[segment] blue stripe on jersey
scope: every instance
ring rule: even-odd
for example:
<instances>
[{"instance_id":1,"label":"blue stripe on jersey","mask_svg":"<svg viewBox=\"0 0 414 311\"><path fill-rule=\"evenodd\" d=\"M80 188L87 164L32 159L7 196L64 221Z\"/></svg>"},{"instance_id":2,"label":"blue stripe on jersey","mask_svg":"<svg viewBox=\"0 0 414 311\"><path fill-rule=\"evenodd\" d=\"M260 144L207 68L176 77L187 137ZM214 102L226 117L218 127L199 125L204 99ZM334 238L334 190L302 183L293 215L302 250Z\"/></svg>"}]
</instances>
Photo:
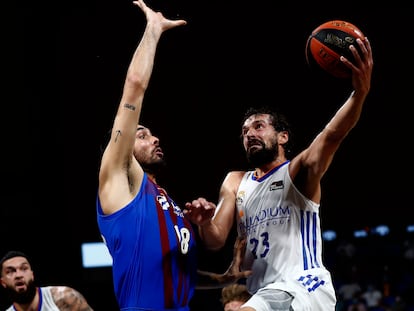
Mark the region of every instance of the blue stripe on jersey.
<instances>
[{"instance_id":1,"label":"blue stripe on jersey","mask_svg":"<svg viewBox=\"0 0 414 311\"><path fill-rule=\"evenodd\" d=\"M300 212L300 227L302 242L302 251L304 270L307 270L308 268L307 256L306 253L305 244L304 237L305 239L304 228L304 213L302 209Z\"/></svg>"},{"instance_id":2,"label":"blue stripe on jersey","mask_svg":"<svg viewBox=\"0 0 414 311\"><path fill-rule=\"evenodd\" d=\"M320 268L320 265L317 259L317 232L318 218L316 213L312 213L312 217L313 219L312 224L313 222L312 232L313 252L313 256L315 263L316 267Z\"/></svg>"},{"instance_id":3,"label":"blue stripe on jersey","mask_svg":"<svg viewBox=\"0 0 414 311\"><path fill-rule=\"evenodd\" d=\"M317 260L317 214L310 211L304 212L302 209L300 212L300 221L302 244L303 266L304 270L306 270L320 266Z\"/></svg>"}]
</instances>

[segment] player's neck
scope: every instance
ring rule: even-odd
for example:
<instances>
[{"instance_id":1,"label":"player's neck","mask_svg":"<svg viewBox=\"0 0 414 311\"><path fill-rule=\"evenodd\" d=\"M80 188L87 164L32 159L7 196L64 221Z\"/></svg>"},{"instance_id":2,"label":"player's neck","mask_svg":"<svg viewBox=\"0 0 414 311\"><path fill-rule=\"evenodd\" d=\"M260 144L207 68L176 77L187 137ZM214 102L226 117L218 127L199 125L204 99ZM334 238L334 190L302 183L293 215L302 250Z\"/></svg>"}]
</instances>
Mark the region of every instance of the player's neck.
<instances>
[{"instance_id":1,"label":"player's neck","mask_svg":"<svg viewBox=\"0 0 414 311\"><path fill-rule=\"evenodd\" d=\"M255 173L254 173L256 178L260 178L265 175L270 171L275 168L281 165L287 161L287 160L288 159L279 157L274 160L260 167L255 168Z\"/></svg>"},{"instance_id":2,"label":"player's neck","mask_svg":"<svg viewBox=\"0 0 414 311\"><path fill-rule=\"evenodd\" d=\"M39 288L36 288L36 293L33 299L30 303L25 304L13 303L13 307L15 311L37 311L41 310L40 297L39 292Z\"/></svg>"},{"instance_id":3,"label":"player's neck","mask_svg":"<svg viewBox=\"0 0 414 311\"><path fill-rule=\"evenodd\" d=\"M147 172L148 176L151 180L153 183L157 184L156 177L154 174L150 173Z\"/></svg>"}]
</instances>

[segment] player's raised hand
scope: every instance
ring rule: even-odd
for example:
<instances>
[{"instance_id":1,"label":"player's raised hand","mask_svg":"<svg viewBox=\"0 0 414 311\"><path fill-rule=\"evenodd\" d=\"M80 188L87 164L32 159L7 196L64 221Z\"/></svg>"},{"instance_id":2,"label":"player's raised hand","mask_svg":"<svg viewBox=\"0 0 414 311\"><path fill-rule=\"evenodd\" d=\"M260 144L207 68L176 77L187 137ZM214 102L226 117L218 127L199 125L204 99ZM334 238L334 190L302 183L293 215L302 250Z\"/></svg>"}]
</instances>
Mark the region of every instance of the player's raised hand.
<instances>
[{"instance_id":1,"label":"player's raised hand","mask_svg":"<svg viewBox=\"0 0 414 311\"><path fill-rule=\"evenodd\" d=\"M173 20L167 18L160 12L156 12L147 6L145 2L142 0L136 0L132 2L134 4L141 8L141 9L145 15L147 20L148 25L149 24L153 23L160 26L162 31L168 30L168 29L187 24L186 20L181 19Z\"/></svg>"},{"instance_id":2,"label":"player's raised hand","mask_svg":"<svg viewBox=\"0 0 414 311\"><path fill-rule=\"evenodd\" d=\"M211 220L214 215L217 206L213 203L208 201L204 198L200 197L200 198L196 199L191 202L185 203L184 213L187 219L188 219L193 223L197 225L202 225Z\"/></svg>"}]
</instances>

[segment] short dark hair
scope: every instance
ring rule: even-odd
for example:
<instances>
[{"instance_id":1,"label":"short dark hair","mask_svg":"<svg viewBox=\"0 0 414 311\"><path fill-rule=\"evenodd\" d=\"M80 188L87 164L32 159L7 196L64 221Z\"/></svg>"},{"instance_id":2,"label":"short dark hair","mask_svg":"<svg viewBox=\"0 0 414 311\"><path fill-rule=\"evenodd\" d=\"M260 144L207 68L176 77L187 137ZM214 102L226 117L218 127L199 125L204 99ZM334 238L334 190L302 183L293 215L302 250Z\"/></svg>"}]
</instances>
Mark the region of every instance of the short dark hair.
<instances>
[{"instance_id":1,"label":"short dark hair","mask_svg":"<svg viewBox=\"0 0 414 311\"><path fill-rule=\"evenodd\" d=\"M29 258L25 253L21 251L12 250L10 251L9 251L1 258L0 263L0 272L2 271L4 262L9 259L16 257L23 257L27 259L30 262Z\"/></svg>"}]
</instances>

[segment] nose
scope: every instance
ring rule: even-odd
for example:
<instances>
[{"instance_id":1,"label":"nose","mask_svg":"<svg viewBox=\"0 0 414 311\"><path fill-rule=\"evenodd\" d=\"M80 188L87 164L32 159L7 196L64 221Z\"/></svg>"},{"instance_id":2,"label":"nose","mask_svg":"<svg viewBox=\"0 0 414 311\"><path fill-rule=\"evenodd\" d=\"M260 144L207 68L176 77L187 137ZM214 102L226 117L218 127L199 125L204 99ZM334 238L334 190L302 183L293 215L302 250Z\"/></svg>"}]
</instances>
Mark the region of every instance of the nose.
<instances>
[{"instance_id":1,"label":"nose","mask_svg":"<svg viewBox=\"0 0 414 311\"><path fill-rule=\"evenodd\" d=\"M154 136L153 137L153 142L151 142L155 145L159 145L159 141L160 141L158 137Z\"/></svg>"},{"instance_id":2,"label":"nose","mask_svg":"<svg viewBox=\"0 0 414 311\"><path fill-rule=\"evenodd\" d=\"M249 128L245 133L245 135L244 135L248 140L253 137L255 137L256 133L256 132L254 128Z\"/></svg>"},{"instance_id":3,"label":"nose","mask_svg":"<svg viewBox=\"0 0 414 311\"><path fill-rule=\"evenodd\" d=\"M16 269L15 273L15 277L17 278L21 278L24 274L23 269Z\"/></svg>"}]
</instances>

